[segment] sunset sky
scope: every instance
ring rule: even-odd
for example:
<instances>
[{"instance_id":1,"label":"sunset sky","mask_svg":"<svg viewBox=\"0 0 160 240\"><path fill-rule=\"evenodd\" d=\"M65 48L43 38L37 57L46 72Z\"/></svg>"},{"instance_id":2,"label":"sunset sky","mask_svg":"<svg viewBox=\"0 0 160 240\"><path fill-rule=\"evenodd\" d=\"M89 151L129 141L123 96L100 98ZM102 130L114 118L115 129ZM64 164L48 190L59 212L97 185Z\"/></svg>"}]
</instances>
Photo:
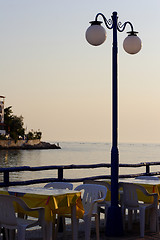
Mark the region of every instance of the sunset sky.
<instances>
[{"instance_id":1,"label":"sunset sky","mask_svg":"<svg viewBox=\"0 0 160 240\"><path fill-rule=\"evenodd\" d=\"M117 11L120 22L130 21L142 40L142 50L136 55L129 55L123 49L123 42L130 27L128 26L123 33L118 33L118 42L119 52L118 59L119 71L118 75L119 87L119 142L160 143L160 62L159 58L160 50L160 33L159 29L160 17L159 11L160 7L160 0L151 1L141 0L128 1L124 0L109 1L105 0L83 0L79 1L73 0L0 0L0 71L1 87L0 94L5 96L5 107L12 106L14 114L24 117L25 126L28 131L32 129L36 130L40 129L43 133L43 140L55 142L66 141L99 142L111 142L111 112L112 46L112 30L107 30L107 39L103 45L96 47L89 45L85 39L85 32L89 25L89 21L94 20L97 13L102 12L109 20L113 11Z\"/></svg>"}]
</instances>

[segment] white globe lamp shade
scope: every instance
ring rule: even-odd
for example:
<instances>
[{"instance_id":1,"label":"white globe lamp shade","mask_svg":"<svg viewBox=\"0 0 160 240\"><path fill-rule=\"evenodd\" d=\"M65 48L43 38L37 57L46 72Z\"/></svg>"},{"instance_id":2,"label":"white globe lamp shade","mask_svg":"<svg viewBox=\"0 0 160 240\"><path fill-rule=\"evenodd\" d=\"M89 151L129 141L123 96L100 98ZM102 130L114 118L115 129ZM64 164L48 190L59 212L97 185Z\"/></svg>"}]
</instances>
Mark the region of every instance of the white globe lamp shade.
<instances>
[{"instance_id":1,"label":"white globe lamp shade","mask_svg":"<svg viewBox=\"0 0 160 240\"><path fill-rule=\"evenodd\" d=\"M106 39L107 36L106 33L105 29L99 24L103 23L99 21L94 21L89 23L91 23L91 25L86 31L86 39L88 42L89 43L94 46L98 46L102 44Z\"/></svg>"},{"instance_id":2,"label":"white globe lamp shade","mask_svg":"<svg viewBox=\"0 0 160 240\"><path fill-rule=\"evenodd\" d=\"M130 34L125 38L123 43L123 47L126 52L130 54L134 54L138 53L141 49L142 48L142 44L141 40L136 34L136 32L130 32Z\"/></svg>"}]
</instances>

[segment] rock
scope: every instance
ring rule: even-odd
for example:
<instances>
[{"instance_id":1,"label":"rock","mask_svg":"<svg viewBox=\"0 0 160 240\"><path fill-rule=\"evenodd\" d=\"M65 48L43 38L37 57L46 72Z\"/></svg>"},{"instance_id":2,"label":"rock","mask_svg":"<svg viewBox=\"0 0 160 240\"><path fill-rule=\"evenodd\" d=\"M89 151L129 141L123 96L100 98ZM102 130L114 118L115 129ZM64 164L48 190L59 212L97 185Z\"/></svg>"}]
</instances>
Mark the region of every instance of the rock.
<instances>
[{"instance_id":1,"label":"rock","mask_svg":"<svg viewBox=\"0 0 160 240\"><path fill-rule=\"evenodd\" d=\"M56 146L56 144L52 144L47 142L40 142L40 143L32 145L27 143L22 144L24 145L18 146L11 146L3 147L5 146L0 146L0 149L14 149L25 150L40 149L61 149L61 148L58 143Z\"/></svg>"},{"instance_id":2,"label":"rock","mask_svg":"<svg viewBox=\"0 0 160 240\"><path fill-rule=\"evenodd\" d=\"M22 146L22 149L61 149L61 147L55 144L51 144L47 142L40 142L39 144L31 145L27 144L27 143Z\"/></svg>"}]
</instances>

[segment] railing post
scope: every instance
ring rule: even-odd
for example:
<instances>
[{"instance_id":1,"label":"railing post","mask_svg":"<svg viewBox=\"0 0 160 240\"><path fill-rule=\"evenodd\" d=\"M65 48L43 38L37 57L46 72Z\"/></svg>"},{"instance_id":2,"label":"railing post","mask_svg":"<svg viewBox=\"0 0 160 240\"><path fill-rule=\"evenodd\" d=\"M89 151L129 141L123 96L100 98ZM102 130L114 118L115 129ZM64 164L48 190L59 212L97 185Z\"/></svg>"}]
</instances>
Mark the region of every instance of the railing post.
<instances>
[{"instance_id":1,"label":"railing post","mask_svg":"<svg viewBox=\"0 0 160 240\"><path fill-rule=\"evenodd\" d=\"M9 186L9 171L5 171L7 172L4 172L4 182L5 186Z\"/></svg>"},{"instance_id":2,"label":"railing post","mask_svg":"<svg viewBox=\"0 0 160 240\"><path fill-rule=\"evenodd\" d=\"M58 168L58 181L61 181L59 182L63 181L63 168Z\"/></svg>"},{"instance_id":3,"label":"railing post","mask_svg":"<svg viewBox=\"0 0 160 240\"><path fill-rule=\"evenodd\" d=\"M146 174L148 175L150 172L150 165L147 164L146 167Z\"/></svg>"},{"instance_id":4,"label":"railing post","mask_svg":"<svg viewBox=\"0 0 160 240\"><path fill-rule=\"evenodd\" d=\"M58 180L59 182L63 181L63 168L58 168ZM63 232L64 228L63 230L63 220L61 216L60 219L58 231L60 232Z\"/></svg>"}]
</instances>

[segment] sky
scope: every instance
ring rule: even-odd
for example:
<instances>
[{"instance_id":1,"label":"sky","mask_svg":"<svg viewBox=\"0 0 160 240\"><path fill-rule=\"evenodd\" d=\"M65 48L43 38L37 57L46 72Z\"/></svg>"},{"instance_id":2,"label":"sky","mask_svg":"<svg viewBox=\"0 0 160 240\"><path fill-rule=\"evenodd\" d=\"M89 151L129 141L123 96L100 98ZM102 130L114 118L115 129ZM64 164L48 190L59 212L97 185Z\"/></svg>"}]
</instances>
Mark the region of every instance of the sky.
<instances>
[{"instance_id":1,"label":"sky","mask_svg":"<svg viewBox=\"0 0 160 240\"><path fill-rule=\"evenodd\" d=\"M0 94L5 96L5 107L11 106L15 115L24 117L24 126L28 131L32 129L43 131L42 140L55 142L68 141L93 142L111 142L112 122L112 104L111 100L112 82L112 30L107 29L107 39L100 47L90 46L85 39L85 31L98 12L103 13L107 19L111 18L113 11L117 11L120 22L130 21L142 40L142 49L137 55L129 55L123 49L123 41L127 35L126 32L131 30L128 25L123 33L118 33L118 77L119 109L118 126L119 142L132 143L160 143L160 80L159 76L160 64L159 58L160 48L159 40L160 36L159 26L160 18L160 0L151 1L141 0L128 1L124 0L116 0L112 1L104 0L83 0L79 1L71 0L0 0L0 69L1 89Z\"/></svg>"}]
</instances>

